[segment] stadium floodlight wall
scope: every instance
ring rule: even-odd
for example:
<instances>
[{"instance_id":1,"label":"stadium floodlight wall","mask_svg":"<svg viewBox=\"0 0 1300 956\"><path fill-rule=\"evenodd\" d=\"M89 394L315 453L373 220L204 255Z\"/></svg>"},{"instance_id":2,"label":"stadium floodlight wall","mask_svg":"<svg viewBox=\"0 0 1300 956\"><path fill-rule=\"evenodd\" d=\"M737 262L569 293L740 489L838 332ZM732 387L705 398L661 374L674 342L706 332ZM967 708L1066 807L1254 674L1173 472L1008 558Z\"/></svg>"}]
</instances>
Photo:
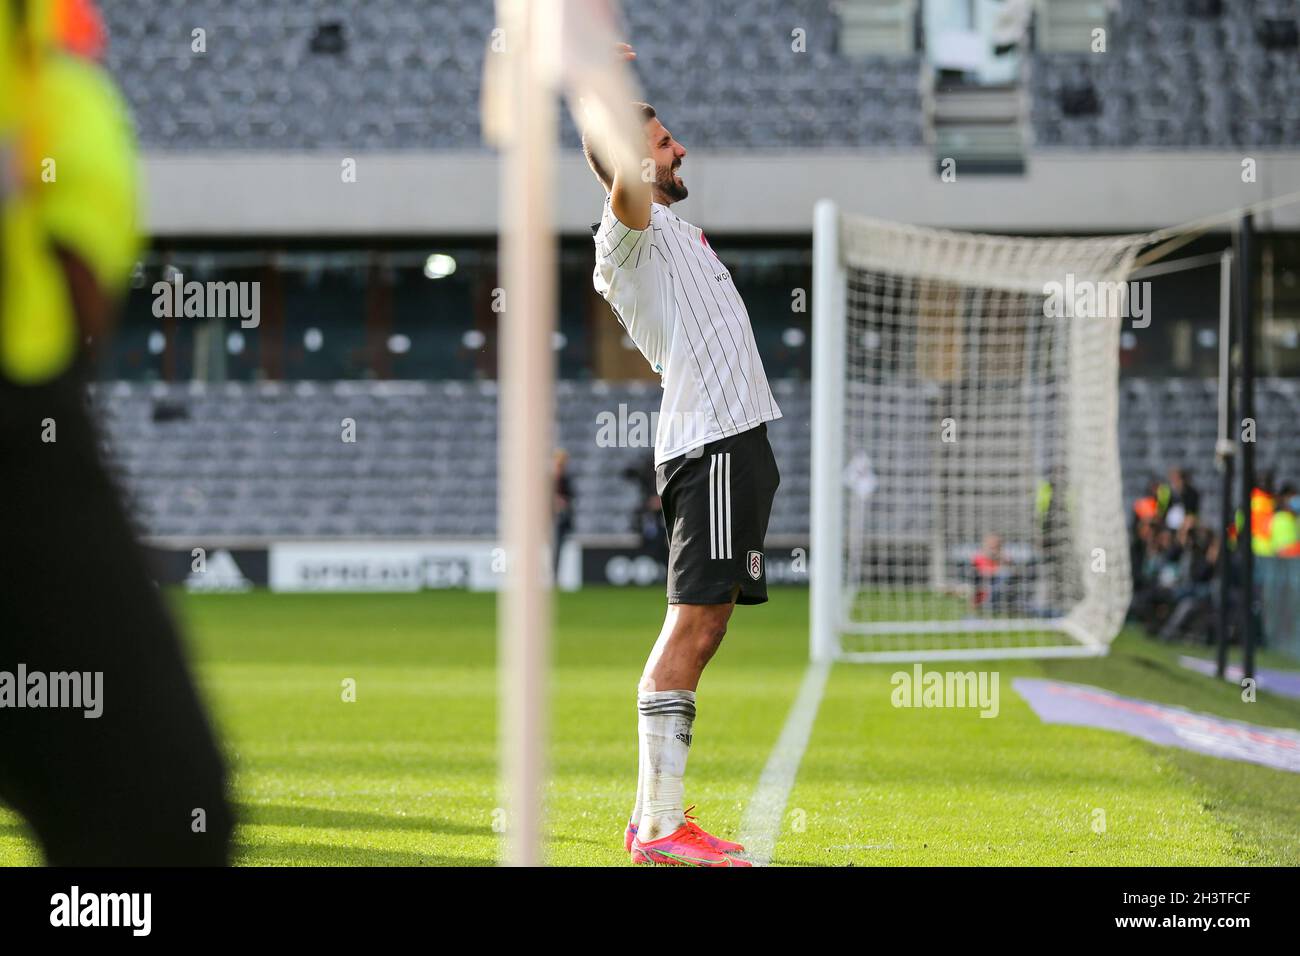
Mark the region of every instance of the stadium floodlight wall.
<instances>
[{"instance_id":1,"label":"stadium floodlight wall","mask_svg":"<svg viewBox=\"0 0 1300 956\"><path fill-rule=\"evenodd\" d=\"M1045 234L1138 230L1193 220L1218 210L1300 190L1300 149L1251 151L1031 150L1024 176L978 176L957 170L957 183L939 181L934 156L928 151L847 149L730 151L692 150L686 164L692 197L682 203L683 214L715 233L807 234L809 209L824 195L846 208L869 208L880 218L931 226ZM155 153L144 156L144 216L153 237L253 236L495 236L498 227L496 155L480 149L356 155L356 182L342 183L339 153ZM564 153L559 161L555 204L557 227L566 234L587 236L603 196L581 156ZM1275 210L1258 227L1264 231L1300 229L1300 205ZM1254 182L1242 182L1242 162L1255 160Z\"/></svg>"},{"instance_id":2,"label":"stadium floodlight wall","mask_svg":"<svg viewBox=\"0 0 1300 956\"><path fill-rule=\"evenodd\" d=\"M841 214L830 200L816 205L814 235L811 652L814 659L890 661L1103 655L1122 625L1132 592L1117 433L1119 329L1130 301L1129 274L1149 235L1038 239L938 230Z\"/></svg>"}]
</instances>

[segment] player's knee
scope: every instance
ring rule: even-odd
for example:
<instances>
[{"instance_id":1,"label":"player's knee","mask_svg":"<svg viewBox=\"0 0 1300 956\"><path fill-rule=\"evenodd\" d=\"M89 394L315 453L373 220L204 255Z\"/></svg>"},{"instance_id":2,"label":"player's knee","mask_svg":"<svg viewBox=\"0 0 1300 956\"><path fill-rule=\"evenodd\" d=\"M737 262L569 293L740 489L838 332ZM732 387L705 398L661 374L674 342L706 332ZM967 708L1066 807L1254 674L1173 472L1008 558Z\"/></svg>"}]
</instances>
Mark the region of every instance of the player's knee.
<instances>
[{"instance_id":1,"label":"player's knee","mask_svg":"<svg viewBox=\"0 0 1300 956\"><path fill-rule=\"evenodd\" d=\"M720 644L728 629L728 621L724 618L711 623L708 629L708 636L713 645L714 649Z\"/></svg>"},{"instance_id":2,"label":"player's knee","mask_svg":"<svg viewBox=\"0 0 1300 956\"><path fill-rule=\"evenodd\" d=\"M727 631L727 618L719 616L705 615L693 623L689 631L688 640L698 656L705 662L716 652Z\"/></svg>"}]
</instances>

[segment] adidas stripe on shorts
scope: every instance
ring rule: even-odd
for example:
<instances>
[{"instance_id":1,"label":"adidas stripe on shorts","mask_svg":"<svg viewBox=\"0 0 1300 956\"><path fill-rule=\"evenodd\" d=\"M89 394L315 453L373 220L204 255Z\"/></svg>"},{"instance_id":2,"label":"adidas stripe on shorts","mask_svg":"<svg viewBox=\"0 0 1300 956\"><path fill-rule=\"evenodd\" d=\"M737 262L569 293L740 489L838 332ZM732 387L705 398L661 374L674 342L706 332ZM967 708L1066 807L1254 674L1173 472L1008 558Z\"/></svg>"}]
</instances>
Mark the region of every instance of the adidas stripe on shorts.
<instances>
[{"instance_id":1,"label":"adidas stripe on shorts","mask_svg":"<svg viewBox=\"0 0 1300 956\"><path fill-rule=\"evenodd\" d=\"M738 604L759 604L767 602L765 537L774 497L781 478L767 435L766 423L735 435L719 439L656 467L657 490L661 498L669 548L667 595L669 604L728 604L735 587L740 586Z\"/></svg>"}]
</instances>

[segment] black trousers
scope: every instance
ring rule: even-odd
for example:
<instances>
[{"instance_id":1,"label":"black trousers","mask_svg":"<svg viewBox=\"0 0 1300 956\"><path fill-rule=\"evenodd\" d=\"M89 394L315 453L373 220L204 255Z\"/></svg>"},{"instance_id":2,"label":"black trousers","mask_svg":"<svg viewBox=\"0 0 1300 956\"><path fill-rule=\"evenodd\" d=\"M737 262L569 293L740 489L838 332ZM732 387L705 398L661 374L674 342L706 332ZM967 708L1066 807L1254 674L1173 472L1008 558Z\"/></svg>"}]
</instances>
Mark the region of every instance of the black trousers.
<instances>
[{"instance_id":1,"label":"black trousers","mask_svg":"<svg viewBox=\"0 0 1300 956\"><path fill-rule=\"evenodd\" d=\"M178 634L136 544L120 499L101 461L80 378L72 373L44 386L19 387L0 379L0 672L18 672L102 674L102 715L88 719L84 709L0 705L0 798L29 820L51 865L220 865L227 862L232 815L226 796L224 764L186 664Z\"/></svg>"}]
</instances>

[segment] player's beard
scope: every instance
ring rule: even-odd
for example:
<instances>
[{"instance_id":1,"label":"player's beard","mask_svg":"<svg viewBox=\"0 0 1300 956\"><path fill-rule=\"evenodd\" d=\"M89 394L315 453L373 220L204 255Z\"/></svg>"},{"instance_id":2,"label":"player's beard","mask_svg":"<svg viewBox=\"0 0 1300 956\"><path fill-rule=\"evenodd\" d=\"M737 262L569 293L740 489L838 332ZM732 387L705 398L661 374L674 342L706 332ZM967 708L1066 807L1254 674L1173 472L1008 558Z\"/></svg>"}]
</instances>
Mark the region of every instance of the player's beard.
<instances>
[{"instance_id":1,"label":"player's beard","mask_svg":"<svg viewBox=\"0 0 1300 956\"><path fill-rule=\"evenodd\" d=\"M667 203L677 202L687 198L688 192L684 182L679 182L675 177L675 171L679 163L667 168L658 168L656 178L656 188Z\"/></svg>"}]
</instances>

